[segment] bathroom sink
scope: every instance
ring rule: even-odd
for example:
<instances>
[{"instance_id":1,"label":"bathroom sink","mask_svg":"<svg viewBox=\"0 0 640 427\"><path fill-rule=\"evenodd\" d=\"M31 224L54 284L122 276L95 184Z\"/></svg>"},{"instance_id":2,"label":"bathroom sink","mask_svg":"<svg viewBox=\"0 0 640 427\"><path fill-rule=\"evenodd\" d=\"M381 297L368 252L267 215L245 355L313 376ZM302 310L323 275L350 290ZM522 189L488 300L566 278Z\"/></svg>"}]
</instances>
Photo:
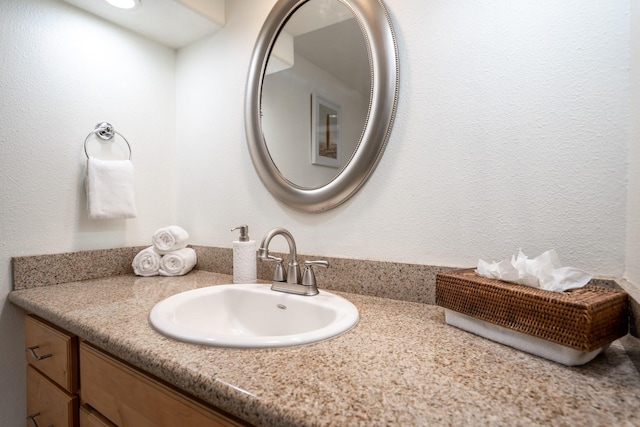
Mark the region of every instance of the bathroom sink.
<instances>
[{"instance_id":1,"label":"bathroom sink","mask_svg":"<svg viewBox=\"0 0 640 427\"><path fill-rule=\"evenodd\" d=\"M149 318L154 328L162 334L180 341L214 346L256 348L292 346L316 342L330 338L349 330L357 323L359 316L357 308L349 301L339 296L323 291L312 297L295 295L271 290L268 284L230 284L212 286L183 292L164 299L152 308Z\"/></svg>"}]
</instances>

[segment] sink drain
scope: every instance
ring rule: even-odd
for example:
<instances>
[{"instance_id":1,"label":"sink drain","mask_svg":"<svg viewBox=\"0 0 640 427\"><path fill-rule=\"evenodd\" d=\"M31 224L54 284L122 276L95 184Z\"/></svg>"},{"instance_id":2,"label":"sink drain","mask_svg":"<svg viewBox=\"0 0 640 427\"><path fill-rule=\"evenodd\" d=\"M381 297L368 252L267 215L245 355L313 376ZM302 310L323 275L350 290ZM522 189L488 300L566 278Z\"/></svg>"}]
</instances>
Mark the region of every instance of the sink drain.
<instances>
[{"instance_id":1,"label":"sink drain","mask_svg":"<svg viewBox=\"0 0 640 427\"><path fill-rule=\"evenodd\" d=\"M288 308L285 305L281 304L277 304L277 307L282 310L286 310Z\"/></svg>"}]
</instances>

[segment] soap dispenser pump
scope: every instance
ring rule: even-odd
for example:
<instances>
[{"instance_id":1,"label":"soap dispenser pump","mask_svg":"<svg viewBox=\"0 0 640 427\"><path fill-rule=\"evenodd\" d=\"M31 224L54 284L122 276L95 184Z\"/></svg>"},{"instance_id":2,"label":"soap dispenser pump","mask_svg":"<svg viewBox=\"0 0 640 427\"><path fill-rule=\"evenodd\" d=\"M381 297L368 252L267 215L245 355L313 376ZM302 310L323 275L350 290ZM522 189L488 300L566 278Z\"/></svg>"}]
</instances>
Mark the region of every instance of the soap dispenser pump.
<instances>
[{"instance_id":1,"label":"soap dispenser pump","mask_svg":"<svg viewBox=\"0 0 640 427\"><path fill-rule=\"evenodd\" d=\"M240 235L237 241L233 241L233 283L253 283L257 282L257 271L256 240L249 240L249 227L245 224L232 229L231 231L240 230Z\"/></svg>"}]
</instances>

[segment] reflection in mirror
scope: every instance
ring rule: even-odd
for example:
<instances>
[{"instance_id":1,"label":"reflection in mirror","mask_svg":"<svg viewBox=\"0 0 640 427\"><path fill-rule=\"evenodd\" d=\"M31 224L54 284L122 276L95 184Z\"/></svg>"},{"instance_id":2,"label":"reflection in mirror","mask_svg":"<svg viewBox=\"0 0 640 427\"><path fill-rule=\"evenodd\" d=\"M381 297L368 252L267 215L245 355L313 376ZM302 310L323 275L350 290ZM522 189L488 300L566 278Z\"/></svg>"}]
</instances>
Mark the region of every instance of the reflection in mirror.
<instances>
[{"instance_id":1,"label":"reflection in mirror","mask_svg":"<svg viewBox=\"0 0 640 427\"><path fill-rule=\"evenodd\" d=\"M305 212L323 212L344 203L361 188L374 171L383 154L391 131L397 104L399 75L396 43L389 15L381 0L277 0L258 35L250 63L245 96L245 126L248 148L256 172L265 186L277 200L294 209ZM318 32L339 33L343 24L350 32L331 39L324 38L310 43L307 49L315 53L331 48L329 52L313 60L297 52L306 37ZM300 63L331 80L330 86L323 86L303 75L293 74L294 69ZM348 61L348 76L369 76L355 83L331 67L343 65L348 59L363 54L365 67L359 67ZM306 30L296 29L297 16L309 7L329 5L337 13L330 14L321 9L310 12L312 19L297 24ZM283 80L269 89L271 76L286 70L293 80ZM350 48L343 49L351 39L360 39L365 48L354 54ZM306 180L311 170L329 172L315 180ZM290 86L305 87L300 102ZM359 97L366 108L351 108L352 100ZM298 164L307 165L301 172L284 170ZM288 157L288 153L298 151L304 152L301 159ZM269 107L272 103L292 106L285 110ZM287 138L287 134L295 134L295 138ZM301 127L294 127L298 122L303 123ZM287 154L278 154L279 149Z\"/></svg>"},{"instance_id":2,"label":"reflection in mirror","mask_svg":"<svg viewBox=\"0 0 640 427\"><path fill-rule=\"evenodd\" d=\"M334 179L344 167L358 146L367 120L371 94L371 70L367 48L362 29L351 10L339 0L310 0L297 9L279 34L269 57L262 87L262 98L261 102L263 135L273 162L282 175L297 186L308 188L316 188Z\"/></svg>"}]
</instances>

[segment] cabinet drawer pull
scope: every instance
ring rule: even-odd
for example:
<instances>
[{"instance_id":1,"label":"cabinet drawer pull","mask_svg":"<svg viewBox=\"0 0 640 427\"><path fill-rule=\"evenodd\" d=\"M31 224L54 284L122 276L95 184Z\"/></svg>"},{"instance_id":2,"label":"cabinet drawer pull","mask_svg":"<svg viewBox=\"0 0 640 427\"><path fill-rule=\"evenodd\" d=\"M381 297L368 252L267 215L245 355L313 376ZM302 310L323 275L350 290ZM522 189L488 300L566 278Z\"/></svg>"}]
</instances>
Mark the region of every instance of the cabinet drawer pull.
<instances>
[{"instance_id":1,"label":"cabinet drawer pull","mask_svg":"<svg viewBox=\"0 0 640 427\"><path fill-rule=\"evenodd\" d=\"M39 412L28 416L26 419L29 421L30 421L32 427L38 427L38 425L35 419L37 417L41 414ZM53 427L53 425L49 425L48 427Z\"/></svg>"},{"instance_id":2,"label":"cabinet drawer pull","mask_svg":"<svg viewBox=\"0 0 640 427\"><path fill-rule=\"evenodd\" d=\"M52 354L46 354L42 356L38 356L35 352L34 350L38 349L40 347L38 345L27 348L25 351L29 353L35 360L40 360L45 359L52 356Z\"/></svg>"}]
</instances>

